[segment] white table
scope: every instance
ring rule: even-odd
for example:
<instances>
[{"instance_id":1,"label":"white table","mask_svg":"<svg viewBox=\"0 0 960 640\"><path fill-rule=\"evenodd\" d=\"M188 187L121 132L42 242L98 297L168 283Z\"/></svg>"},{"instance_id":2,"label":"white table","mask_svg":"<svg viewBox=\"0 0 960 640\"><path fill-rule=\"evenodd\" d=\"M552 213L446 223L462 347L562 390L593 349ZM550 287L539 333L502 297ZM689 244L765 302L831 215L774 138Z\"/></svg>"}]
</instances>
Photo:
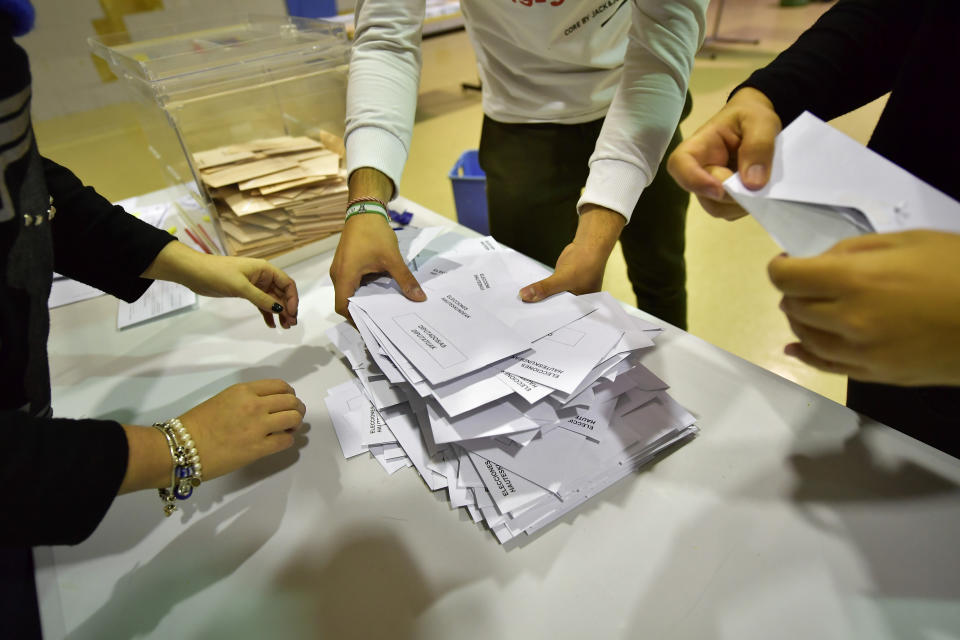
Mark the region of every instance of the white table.
<instances>
[{"instance_id":1,"label":"white table","mask_svg":"<svg viewBox=\"0 0 960 640\"><path fill-rule=\"evenodd\" d=\"M308 427L294 449L202 486L183 512L165 520L153 491L118 498L96 533L79 547L37 548L38 586L46 638L98 638L652 638L809 639L960 638L960 462L674 328L667 328L644 363L672 385L671 393L697 416L702 434L650 468L631 476L543 532L508 549L430 492L410 468L390 477L369 457L344 461L322 401L325 389L352 376L323 335L335 318L328 252L291 266L302 296L299 326L290 331L269 331L246 301L203 299L195 310L119 332L115 328L115 302L106 296L53 311L50 347L55 411L65 417L103 416L144 424L174 416L237 381L277 376L289 380L306 403ZM421 226L449 221L419 209L414 221ZM83 498L85 479L69 489Z\"/></svg>"}]
</instances>

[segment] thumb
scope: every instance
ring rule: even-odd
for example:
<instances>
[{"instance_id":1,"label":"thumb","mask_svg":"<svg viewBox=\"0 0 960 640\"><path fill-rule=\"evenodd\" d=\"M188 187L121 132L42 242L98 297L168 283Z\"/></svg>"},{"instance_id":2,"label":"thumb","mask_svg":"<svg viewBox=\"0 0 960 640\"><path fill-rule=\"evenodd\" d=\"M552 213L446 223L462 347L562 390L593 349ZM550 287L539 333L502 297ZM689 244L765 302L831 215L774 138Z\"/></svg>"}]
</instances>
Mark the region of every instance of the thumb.
<instances>
[{"instance_id":1,"label":"thumb","mask_svg":"<svg viewBox=\"0 0 960 640\"><path fill-rule=\"evenodd\" d=\"M762 188L768 182L773 159L775 138L780 131L780 124L775 115L765 114L746 116L742 124L742 139L738 152L738 169L744 185L753 190Z\"/></svg>"},{"instance_id":2,"label":"thumb","mask_svg":"<svg viewBox=\"0 0 960 640\"><path fill-rule=\"evenodd\" d=\"M282 304L274 298L251 283L245 282L241 287L240 296L248 300L264 313L273 313L278 314L283 312L284 308Z\"/></svg>"},{"instance_id":3,"label":"thumb","mask_svg":"<svg viewBox=\"0 0 960 640\"><path fill-rule=\"evenodd\" d=\"M568 290L568 286L564 283L563 278L559 276L555 273L547 278L529 285L520 290L519 295L522 301L530 303L539 301L547 298L557 293Z\"/></svg>"},{"instance_id":4,"label":"thumb","mask_svg":"<svg viewBox=\"0 0 960 640\"><path fill-rule=\"evenodd\" d=\"M399 256L399 252L395 259L391 260L387 267L387 271L390 275L397 283L405 296L412 301L421 302L425 301L427 298L421 287L416 279Z\"/></svg>"}]
</instances>

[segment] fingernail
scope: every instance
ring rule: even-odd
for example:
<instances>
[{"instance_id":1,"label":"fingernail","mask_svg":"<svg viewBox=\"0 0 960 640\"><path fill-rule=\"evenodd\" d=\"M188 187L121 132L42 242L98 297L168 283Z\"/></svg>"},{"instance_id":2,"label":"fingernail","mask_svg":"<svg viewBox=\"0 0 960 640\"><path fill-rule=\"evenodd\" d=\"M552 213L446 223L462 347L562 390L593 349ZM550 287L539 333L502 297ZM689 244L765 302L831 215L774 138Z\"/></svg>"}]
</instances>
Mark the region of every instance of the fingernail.
<instances>
[{"instance_id":1,"label":"fingernail","mask_svg":"<svg viewBox=\"0 0 960 640\"><path fill-rule=\"evenodd\" d=\"M721 187L718 188L710 189L712 198L718 200L723 200L725 196L725 190Z\"/></svg>"},{"instance_id":2,"label":"fingernail","mask_svg":"<svg viewBox=\"0 0 960 640\"><path fill-rule=\"evenodd\" d=\"M520 291L520 297L522 301L527 302L533 302L537 301L538 297L538 293L535 287L530 286L525 288Z\"/></svg>"},{"instance_id":3,"label":"fingernail","mask_svg":"<svg viewBox=\"0 0 960 640\"><path fill-rule=\"evenodd\" d=\"M271 309L273 312L278 314L283 312L284 308L283 307L280 303L275 302L272 306Z\"/></svg>"},{"instance_id":4,"label":"fingernail","mask_svg":"<svg viewBox=\"0 0 960 640\"><path fill-rule=\"evenodd\" d=\"M746 174L747 180L751 185L758 187L763 183L765 176L765 169L763 165L755 164L749 167Z\"/></svg>"},{"instance_id":5,"label":"fingernail","mask_svg":"<svg viewBox=\"0 0 960 640\"><path fill-rule=\"evenodd\" d=\"M422 301L426 300L426 295L420 287L414 287L408 291L408 297L416 301Z\"/></svg>"}]
</instances>

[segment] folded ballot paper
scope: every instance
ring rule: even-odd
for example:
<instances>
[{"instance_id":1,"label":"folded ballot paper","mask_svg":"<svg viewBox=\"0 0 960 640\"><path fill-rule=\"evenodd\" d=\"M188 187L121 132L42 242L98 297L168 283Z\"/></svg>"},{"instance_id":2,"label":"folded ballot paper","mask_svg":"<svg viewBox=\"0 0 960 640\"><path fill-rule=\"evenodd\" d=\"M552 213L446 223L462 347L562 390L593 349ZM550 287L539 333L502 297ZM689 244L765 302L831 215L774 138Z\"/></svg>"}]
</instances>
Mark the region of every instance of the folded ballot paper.
<instances>
[{"instance_id":1,"label":"folded ballot paper","mask_svg":"<svg viewBox=\"0 0 960 640\"><path fill-rule=\"evenodd\" d=\"M489 238L468 238L434 229L399 231L400 248L429 298L420 304L407 300L387 277L365 284L350 300L349 309L357 329L344 322L330 329L327 335L346 360L357 378L329 390L325 400L345 458L368 453L390 474L412 465L431 491L445 490L452 508L465 508L475 522L484 522L501 542L539 530L654 458L659 452L697 433L693 416L667 394L668 385L639 363L639 356L652 347L661 328L626 313L608 293L575 296L565 292L531 305L518 300L518 289L549 274L546 268Z\"/></svg>"},{"instance_id":2,"label":"folded ballot paper","mask_svg":"<svg viewBox=\"0 0 960 640\"><path fill-rule=\"evenodd\" d=\"M770 180L764 188L754 191L746 189L737 173L725 181L724 186L730 195L757 220L787 253L800 258L822 253L844 238L874 232L893 232L914 229L930 229L960 233L960 203L920 180L905 170L828 125L806 111L789 125L777 136Z\"/></svg>"}]
</instances>

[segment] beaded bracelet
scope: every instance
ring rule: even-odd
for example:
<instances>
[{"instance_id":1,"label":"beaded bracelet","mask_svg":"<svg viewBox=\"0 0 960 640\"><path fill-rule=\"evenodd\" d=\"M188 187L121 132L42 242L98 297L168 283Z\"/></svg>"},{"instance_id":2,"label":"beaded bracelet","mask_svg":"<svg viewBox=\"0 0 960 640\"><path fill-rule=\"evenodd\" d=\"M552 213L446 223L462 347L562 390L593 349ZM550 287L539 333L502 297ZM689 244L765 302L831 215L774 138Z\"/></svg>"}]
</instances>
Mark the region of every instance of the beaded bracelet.
<instances>
[{"instance_id":1,"label":"beaded bracelet","mask_svg":"<svg viewBox=\"0 0 960 640\"><path fill-rule=\"evenodd\" d=\"M364 201L348 206L346 213L345 220L349 220L354 215L369 213L377 213L384 216L389 224L390 219L388 214L386 208L377 203L369 201Z\"/></svg>"},{"instance_id":2,"label":"beaded bracelet","mask_svg":"<svg viewBox=\"0 0 960 640\"><path fill-rule=\"evenodd\" d=\"M388 208L387 204L383 201L377 198L370 196L361 196L351 200L347 203L347 207L363 202L371 202L376 203L383 207L386 211Z\"/></svg>"},{"instance_id":3,"label":"beaded bracelet","mask_svg":"<svg viewBox=\"0 0 960 640\"><path fill-rule=\"evenodd\" d=\"M164 422L152 425L163 433L167 442L173 462L170 487L157 489L163 504L164 515L168 517L177 509L176 500L185 500L192 496L193 490L202 483L202 466L199 455L194 442L178 417Z\"/></svg>"}]
</instances>

